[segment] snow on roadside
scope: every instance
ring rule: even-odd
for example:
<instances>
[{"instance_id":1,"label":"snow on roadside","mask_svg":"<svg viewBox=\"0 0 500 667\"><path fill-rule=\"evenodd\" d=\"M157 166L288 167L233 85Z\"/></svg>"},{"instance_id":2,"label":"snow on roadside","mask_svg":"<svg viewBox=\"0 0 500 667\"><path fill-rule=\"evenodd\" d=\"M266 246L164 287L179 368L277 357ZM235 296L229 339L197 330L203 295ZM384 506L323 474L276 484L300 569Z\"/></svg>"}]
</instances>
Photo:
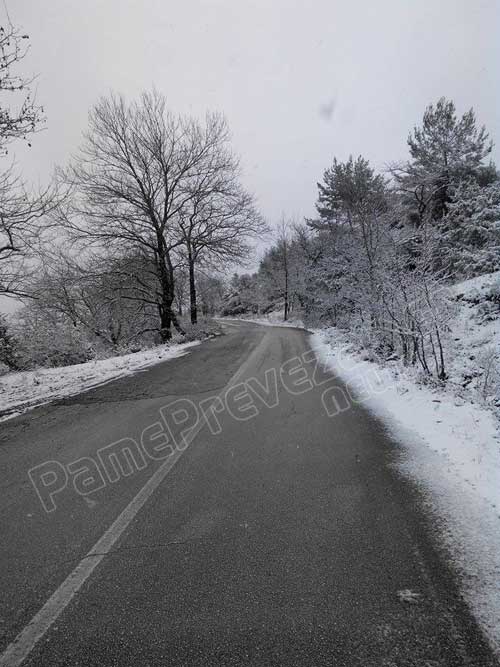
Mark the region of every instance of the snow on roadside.
<instances>
[{"instance_id":1,"label":"snow on roadside","mask_svg":"<svg viewBox=\"0 0 500 667\"><path fill-rule=\"evenodd\" d=\"M151 366L186 354L189 348L199 344L199 340L187 343L164 345L133 353L101 360L95 360L75 365L52 368L43 368L29 371L13 372L0 376L0 421L13 417L35 407L57 399L77 394L114 380L145 369Z\"/></svg>"},{"instance_id":2,"label":"snow on roadside","mask_svg":"<svg viewBox=\"0 0 500 667\"><path fill-rule=\"evenodd\" d=\"M457 314L452 323L452 338L448 364L449 384L454 386L455 392L473 399L480 398L493 408L497 407L500 417L500 271L474 278L458 283L450 288L457 307Z\"/></svg>"},{"instance_id":3,"label":"snow on roadside","mask_svg":"<svg viewBox=\"0 0 500 667\"><path fill-rule=\"evenodd\" d=\"M232 320L239 321L246 321L261 325L300 328L304 328L304 324L301 319L292 317L285 321L283 319L283 311L282 309L278 311L273 311L261 316L252 316L247 314L244 316L225 316L217 319L223 322Z\"/></svg>"},{"instance_id":4,"label":"snow on roadside","mask_svg":"<svg viewBox=\"0 0 500 667\"><path fill-rule=\"evenodd\" d=\"M449 288L452 293L456 295L462 294L463 295L471 296L484 294L485 291L500 280L500 271L484 274L456 283Z\"/></svg>"},{"instance_id":5,"label":"snow on roadside","mask_svg":"<svg viewBox=\"0 0 500 667\"><path fill-rule=\"evenodd\" d=\"M443 535L443 545L451 555L462 577L463 590L473 611L496 650L500 653L500 439L497 421L490 410L445 391L419 385L396 366L386 367L364 360L353 352L342 333L334 329L317 330L310 340L318 355L346 384L352 394L361 398L363 404L380 417L393 437L403 445L404 451L399 467L403 472L419 482L430 496L432 504L446 525Z\"/></svg>"}]
</instances>

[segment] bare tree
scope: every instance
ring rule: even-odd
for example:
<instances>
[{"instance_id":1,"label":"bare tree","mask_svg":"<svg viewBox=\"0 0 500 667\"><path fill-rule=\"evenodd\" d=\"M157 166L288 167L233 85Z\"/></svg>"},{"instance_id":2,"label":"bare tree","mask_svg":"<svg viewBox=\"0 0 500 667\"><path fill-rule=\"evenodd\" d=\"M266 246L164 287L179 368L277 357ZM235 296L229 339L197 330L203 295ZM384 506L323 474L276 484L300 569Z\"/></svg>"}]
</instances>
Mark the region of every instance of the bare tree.
<instances>
[{"instance_id":1,"label":"bare tree","mask_svg":"<svg viewBox=\"0 0 500 667\"><path fill-rule=\"evenodd\" d=\"M131 343L147 332L152 332L155 318L154 304L145 300L138 279L141 274L139 264L143 265L142 279L145 284L148 279L145 266L137 256L116 257L91 255L82 259L74 256L69 248L58 248L52 252L44 248L43 265L37 274L29 294L30 300L34 300L38 309L60 315L70 324L82 330L92 340L96 340L108 347Z\"/></svg>"},{"instance_id":2,"label":"bare tree","mask_svg":"<svg viewBox=\"0 0 500 667\"><path fill-rule=\"evenodd\" d=\"M284 321L288 320L290 312L293 308L295 299L298 293L304 266L302 260L302 247L299 241L300 229L296 224L283 216L275 231L275 241L273 245L266 253L261 262L259 270L261 281L261 288L271 302L278 300L283 301L283 317Z\"/></svg>"},{"instance_id":3,"label":"bare tree","mask_svg":"<svg viewBox=\"0 0 500 667\"><path fill-rule=\"evenodd\" d=\"M17 297L26 293L26 282L35 264L34 251L39 239L41 230L40 220L59 202L56 191L50 186L35 193L29 191L21 177L15 173L14 164L9 164L0 171L0 294ZM7 155L7 147L13 140L20 139L28 140L44 121L43 109L35 103L33 95L30 89L33 79L16 73L16 67L24 58L28 50L27 41L29 37L9 22L0 28L0 154ZM9 106L3 102L8 93L12 96L13 106Z\"/></svg>"},{"instance_id":4,"label":"bare tree","mask_svg":"<svg viewBox=\"0 0 500 667\"><path fill-rule=\"evenodd\" d=\"M188 278L186 268L183 264L177 268L175 282L175 296L174 298L176 311L180 318L183 315L184 307L187 301L186 296L187 286L188 282Z\"/></svg>"},{"instance_id":5,"label":"bare tree","mask_svg":"<svg viewBox=\"0 0 500 667\"><path fill-rule=\"evenodd\" d=\"M198 290L200 294L200 305L203 316L213 316L221 310L226 290L226 286L225 282L220 276L212 274L202 274L198 277Z\"/></svg>"},{"instance_id":6,"label":"bare tree","mask_svg":"<svg viewBox=\"0 0 500 667\"><path fill-rule=\"evenodd\" d=\"M277 248L281 259L283 274L284 313L284 321L288 321L290 296L289 293L290 271L289 261L290 247L290 234L287 223L283 220L280 224L278 229Z\"/></svg>"},{"instance_id":7,"label":"bare tree","mask_svg":"<svg viewBox=\"0 0 500 667\"><path fill-rule=\"evenodd\" d=\"M34 194L29 192L21 178L14 173L13 168L11 166L0 175L0 294L16 297L25 295L28 289L29 277L35 271L37 250L42 230L40 223L44 216L55 208L61 200L56 190L50 186Z\"/></svg>"},{"instance_id":8,"label":"bare tree","mask_svg":"<svg viewBox=\"0 0 500 667\"><path fill-rule=\"evenodd\" d=\"M256 209L253 196L243 188L240 182L240 171L238 161L231 151L229 145L229 132L224 118L220 117L218 123L214 128L214 141L213 150L205 156L205 161L195 178L189 184L191 194L179 213L178 223L185 248L188 267L191 323L197 323L197 302L195 269L197 265L219 269L221 264L229 264L246 256L249 251L249 243L253 237L265 234L267 230L266 224Z\"/></svg>"},{"instance_id":9,"label":"bare tree","mask_svg":"<svg viewBox=\"0 0 500 667\"><path fill-rule=\"evenodd\" d=\"M36 104L31 88L34 78L15 73L15 68L25 57L29 47L27 43L29 36L13 25L8 18L7 24L0 27L0 93L7 92L20 99L15 108L0 105L0 152L7 153L7 146L11 141L19 138L28 140L30 135L37 130L44 121L44 115L43 108Z\"/></svg>"},{"instance_id":10,"label":"bare tree","mask_svg":"<svg viewBox=\"0 0 500 667\"><path fill-rule=\"evenodd\" d=\"M158 308L160 338L165 341L171 337L171 325L182 331L173 307L175 295L175 253L183 243L178 224L179 217L194 195L192 184L199 179L209 157L219 141L221 117L216 114L207 114L204 126L193 119L176 116L167 111L164 97L156 92L142 94L139 100L129 104L120 96L103 97L90 112L90 125L81 148L72 165L63 173L64 179L72 184L74 193L71 203L60 212L60 219L73 236L93 246L123 251L141 251L154 268L158 288L149 295Z\"/></svg>"}]
</instances>

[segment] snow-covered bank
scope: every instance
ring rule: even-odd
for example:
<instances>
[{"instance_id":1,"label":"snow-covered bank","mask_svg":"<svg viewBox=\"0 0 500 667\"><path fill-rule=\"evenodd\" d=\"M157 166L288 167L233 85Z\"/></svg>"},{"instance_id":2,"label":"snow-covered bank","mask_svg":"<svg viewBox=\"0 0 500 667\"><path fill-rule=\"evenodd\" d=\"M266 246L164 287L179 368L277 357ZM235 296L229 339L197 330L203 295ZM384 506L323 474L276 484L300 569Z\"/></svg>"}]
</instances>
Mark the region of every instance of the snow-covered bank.
<instances>
[{"instance_id":1,"label":"snow-covered bank","mask_svg":"<svg viewBox=\"0 0 500 667\"><path fill-rule=\"evenodd\" d=\"M199 343L199 340L187 343L164 345L133 353L101 360L94 360L76 365L19 372L10 372L0 377L0 420L12 417L44 403L83 392L102 384L137 372L158 363L182 356L187 353L188 349Z\"/></svg>"},{"instance_id":2,"label":"snow-covered bank","mask_svg":"<svg viewBox=\"0 0 500 667\"><path fill-rule=\"evenodd\" d=\"M293 316L288 319L289 320L284 321L283 316L283 311L282 309L278 311L272 311L264 315L254 315L246 314L243 316L225 316L221 318L216 318L222 321L229 321L233 320L238 321L247 321L262 325L299 328L304 328L304 324L302 320Z\"/></svg>"},{"instance_id":3,"label":"snow-covered bank","mask_svg":"<svg viewBox=\"0 0 500 667\"><path fill-rule=\"evenodd\" d=\"M352 349L345 334L332 328L314 332L312 343L320 358L339 376L344 380L354 396L362 397L362 403L379 416L389 431L405 448L400 463L401 470L419 482L427 491L432 503L446 526L442 533L444 546L451 555L463 579L463 589L471 607L496 649L500 654L500 438L497 421L492 411L458 395L452 390L446 390L420 385L395 362L385 366L365 360Z\"/></svg>"}]
</instances>

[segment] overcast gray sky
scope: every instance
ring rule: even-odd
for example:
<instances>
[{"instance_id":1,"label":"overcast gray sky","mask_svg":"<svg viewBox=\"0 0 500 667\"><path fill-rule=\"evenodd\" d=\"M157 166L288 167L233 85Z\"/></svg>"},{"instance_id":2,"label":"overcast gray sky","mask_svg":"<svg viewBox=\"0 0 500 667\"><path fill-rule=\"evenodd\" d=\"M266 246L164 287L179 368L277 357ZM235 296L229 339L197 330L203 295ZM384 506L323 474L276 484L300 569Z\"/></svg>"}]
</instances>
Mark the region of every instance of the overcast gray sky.
<instances>
[{"instance_id":1,"label":"overcast gray sky","mask_svg":"<svg viewBox=\"0 0 500 667\"><path fill-rule=\"evenodd\" d=\"M496 0L181 0L6 0L13 21L31 35L31 54L25 62L26 70L38 73L38 100L46 106L48 130L34 138L32 149L17 147L18 159L29 178L43 179L55 163L64 163L78 144L90 107L99 95L112 89L133 96L154 85L166 95L172 110L202 115L206 109L224 111L232 128L235 148L242 158L246 185L255 193L265 216L272 222L283 212L298 217L313 214L317 181L335 156L345 159L350 153L366 155L377 167L406 155L405 141L410 128L421 119L425 106L442 95L454 99L460 112L473 105L494 140L500 142L499 85L500 39L500 2Z\"/></svg>"}]
</instances>

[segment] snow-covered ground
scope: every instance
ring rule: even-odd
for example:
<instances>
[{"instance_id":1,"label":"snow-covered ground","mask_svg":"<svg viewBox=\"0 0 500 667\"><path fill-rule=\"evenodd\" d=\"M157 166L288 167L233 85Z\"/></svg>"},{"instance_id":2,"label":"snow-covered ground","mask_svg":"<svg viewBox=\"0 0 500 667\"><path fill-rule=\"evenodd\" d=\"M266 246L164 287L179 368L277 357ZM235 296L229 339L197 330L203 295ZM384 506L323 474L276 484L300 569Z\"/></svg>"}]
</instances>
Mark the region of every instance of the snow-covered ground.
<instances>
[{"instance_id":1,"label":"snow-covered ground","mask_svg":"<svg viewBox=\"0 0 500 667\"><path fill-rule=\"evenodd\" d=\"M277 311L272 311L264 315L252 315L246 314L243 316L229 316L221 318L217 318L221 321L229 321L233 320L248 321L258 324L271 326L292 327L298 327L303 328L304 324L302 320L292 315L287 321L284 321L283 316L283 310L281 309Z\"/></svg>"},{"instance_id":2,"label":"snow-covered ground","mask_svg":"<svg viewBox=\"0 0 500 667\"><path fill-rule=\"evenodd\" d=\"M316 331L311 341L318 354L333 371L344 380L354 396L381 418L388 430L403 447L399 468L423 487L442 525L442 546L452 558L462 577L463 590L473 611L500 655L500 440L499 423L494 410L499 398L494 387L487 396L483 396L484 366L490 359L493 373L498 361L500 346L500 318L498 303L484 298L498 279L500 274L493 274L456 285L453 290L459 305L457 314L451 325L455 343L449 369L450 380L446 389L418 384L416 376L395 361L383 364L367 361L361 350L354 349L347 333L331 328Z\"/></svg>"},{"instance_id":3,"label":"snow-covered ground","mask_svg":"<svg viewBox=\"0 0 500 667\"><path fill-rule=\"evenodd\" d=\"M453 348L448 371L451 383L457 392L465 397L480 398L485 403L500 409L500 271L468 280L457 284L451 288L458 307L458 312L451 324L453 339Z\"/></svg>"},{"instance_id":4,"label":"snow-covered ground","mask_svg":"<svg viewBox=\"0 0 500 667\"><path fill-rule=\"evenodd\" d=\"M0 376L0 420L12 417L32 408L50 401L83 392L112 380L132 374L155 364L184 355L190 347L197 345L198 341L160 346L138 352L101 360L95 360L70 366L40 369L21 372L11 372Z\"/></svg>"}]
</instances>

